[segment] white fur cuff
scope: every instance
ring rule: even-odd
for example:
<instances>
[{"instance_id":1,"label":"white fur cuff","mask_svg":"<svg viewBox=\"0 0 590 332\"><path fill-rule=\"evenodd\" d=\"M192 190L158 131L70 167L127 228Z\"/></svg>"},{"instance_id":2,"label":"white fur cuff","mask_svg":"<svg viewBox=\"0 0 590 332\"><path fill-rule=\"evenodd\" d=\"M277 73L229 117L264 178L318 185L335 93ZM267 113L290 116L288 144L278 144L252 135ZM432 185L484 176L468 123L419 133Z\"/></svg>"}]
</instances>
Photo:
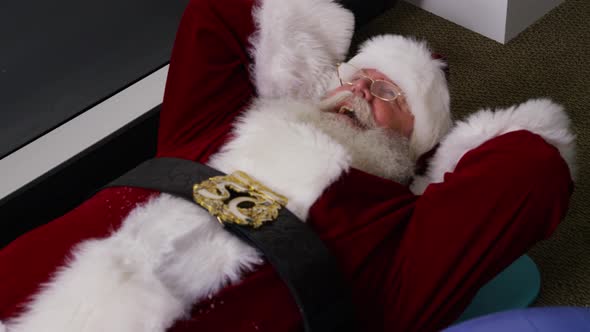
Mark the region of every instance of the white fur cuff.
<instances>
[{"instance_id":1,"label":"white fur cuff","mask_svg":"<svg viewBox=\"0 0 590 332\"><path fill-rule=\"evenodd\" d=\"M253 77L260 97L269 98L317 98L323 95L331 85L338 81L335 69L336 63L343 61L348 51L354 29L354 15L333 0L264 0L260 7L254 8L253 15L258 29L250 40L253 46L251 53L254 59Z\"/></svg>"},{"instance_id":2,"label":"white fur cuff","mask_svg":"<svg viewBox=\"0 0 590 332\"><path fill-rule=\"evenodd\" d=\"M464 121L458 122L449 134L444 138L434 156L424 176L416 177L411 187L412 192L418 195L423 193L427 186L431 183L441 183L445 173L453 171L464 154L493 138L513 131L526 130L539 135L548 143L557 148L561 156L566 162L573 177L575 177L574 161L575 157L575 137L570 128L570 119L561 106L548 99L532 99L522 104L493 112L489 110L480 110L469 117Z\"/></svg>"}]
</instances>

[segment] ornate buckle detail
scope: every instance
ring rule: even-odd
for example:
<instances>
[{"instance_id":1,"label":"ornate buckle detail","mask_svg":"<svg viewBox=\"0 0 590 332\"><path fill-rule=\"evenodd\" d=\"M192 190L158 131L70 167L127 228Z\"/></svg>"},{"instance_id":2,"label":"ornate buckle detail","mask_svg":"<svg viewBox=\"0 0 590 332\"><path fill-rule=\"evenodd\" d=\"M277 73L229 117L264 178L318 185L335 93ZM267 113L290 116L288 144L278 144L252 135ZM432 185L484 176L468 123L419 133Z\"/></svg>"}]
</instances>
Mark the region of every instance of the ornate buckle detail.
<instances>
[{"instance_id":1,"label":"ornate buckle detail","mask_svg":"<svg viewBox=\"0 0 590 332\"><path fill-rule=\"evenodd\" d=\"M263 225L267 222L274 220L278 217L279 210L287 204L288 200L287 198L274 192L265 186L258 182L242 171L237 171L229 175L213 177L193 186L193 198L195 202L206 209L222 223L233 223L241 225L245 225L257 228Z\"/></svg>"}]
</instances>

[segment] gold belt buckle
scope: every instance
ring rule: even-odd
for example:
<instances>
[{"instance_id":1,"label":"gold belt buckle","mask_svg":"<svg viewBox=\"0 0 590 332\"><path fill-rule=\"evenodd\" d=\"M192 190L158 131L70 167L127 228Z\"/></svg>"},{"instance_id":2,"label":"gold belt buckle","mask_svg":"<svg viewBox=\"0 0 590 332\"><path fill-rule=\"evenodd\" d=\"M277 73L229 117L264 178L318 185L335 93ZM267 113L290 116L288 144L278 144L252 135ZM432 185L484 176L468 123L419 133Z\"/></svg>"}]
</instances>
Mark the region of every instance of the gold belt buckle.
<instances>
[{"instance_id":1,"label":"gold belt buckle","mask_svg":"<svg viewBox=\"0 0 590 332\"><path fill-rule=\"evenodd\" d=\"M197 204L208 210L210 214L216 217L222 223L231 223L250 226L254 228L258 228L268 222L276 219L281 208L287 205L288 199L281 195L274 192L251 177L244 172L237 171L229 175L213 177L193 186L193 198Z\"/></svg>"}]
</instances>

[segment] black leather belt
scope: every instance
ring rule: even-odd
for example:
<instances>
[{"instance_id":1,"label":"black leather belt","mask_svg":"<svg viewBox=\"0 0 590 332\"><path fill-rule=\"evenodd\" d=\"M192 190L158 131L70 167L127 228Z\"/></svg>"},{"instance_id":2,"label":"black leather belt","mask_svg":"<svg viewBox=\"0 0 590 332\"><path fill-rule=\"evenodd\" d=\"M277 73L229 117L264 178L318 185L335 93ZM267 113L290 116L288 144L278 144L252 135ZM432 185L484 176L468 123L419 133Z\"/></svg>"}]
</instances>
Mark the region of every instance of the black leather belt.
<instances>
[{"instance_id":1,"label":"black leather belt","mask_svg":"<svg viewBox=\"0 0 590 332\"><path fill-rule=\"evenodd\" d=\"M286 208L280 208L277 219L256 228L250 226L224 222L225 229L259 249L279 274L288 287L301 313L305 332L355 331L353 307L349 288L344 281L334 258L317 235ZM224 174L208 166L187 160L171 158L157 158L148 160L126 174L110 183L105 187L124 186L139 187L169 193L195 202L193 185L202 182Z\"/></svg>"}]
</instances>

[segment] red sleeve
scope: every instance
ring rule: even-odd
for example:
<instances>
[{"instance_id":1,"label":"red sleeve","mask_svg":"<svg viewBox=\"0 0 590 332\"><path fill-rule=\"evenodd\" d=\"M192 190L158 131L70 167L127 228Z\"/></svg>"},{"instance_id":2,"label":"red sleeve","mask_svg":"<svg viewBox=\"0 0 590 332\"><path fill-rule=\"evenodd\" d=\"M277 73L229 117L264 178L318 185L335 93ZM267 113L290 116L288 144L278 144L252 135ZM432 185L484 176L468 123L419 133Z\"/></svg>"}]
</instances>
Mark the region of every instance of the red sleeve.
<instances>
[{"instance_id":1,"label":"red sleeve","mask_svg":"<svg viewBox=\"0 0 590 332\"><path fill-rule=\"evenodd\" d=\"M203 162L224 143L231 128L231 123L254 94L248 71L250 60L248 56L248 38L254 29L251 11L254 0L233 0L230 5L223 1L207 0L192 0L184 12L177 34L172 54L160 120L158 139L158 156L179 157Z\"/></svg>"},{"instance_id":2,"label":"red sleeve","mask_svg":"<svg viewBox=\"0 0 590 332\"><path fill-rule=\"evenodd\" d=\"M464 155L453 172L445 175L443 183L430 185L417 201L413 215L404 233L396 259L397 263L390 279L396 280L400 287L385 287L388 292L385 304L390 315L385 318L386 330L413 331L434 331L452 323L463 311L478 289L528 250L537 242L548 237L565 215L573 186L568 168L558 151L539 136L527 131L517 131L494 138Z\"/></svg>"}]
</instances>

